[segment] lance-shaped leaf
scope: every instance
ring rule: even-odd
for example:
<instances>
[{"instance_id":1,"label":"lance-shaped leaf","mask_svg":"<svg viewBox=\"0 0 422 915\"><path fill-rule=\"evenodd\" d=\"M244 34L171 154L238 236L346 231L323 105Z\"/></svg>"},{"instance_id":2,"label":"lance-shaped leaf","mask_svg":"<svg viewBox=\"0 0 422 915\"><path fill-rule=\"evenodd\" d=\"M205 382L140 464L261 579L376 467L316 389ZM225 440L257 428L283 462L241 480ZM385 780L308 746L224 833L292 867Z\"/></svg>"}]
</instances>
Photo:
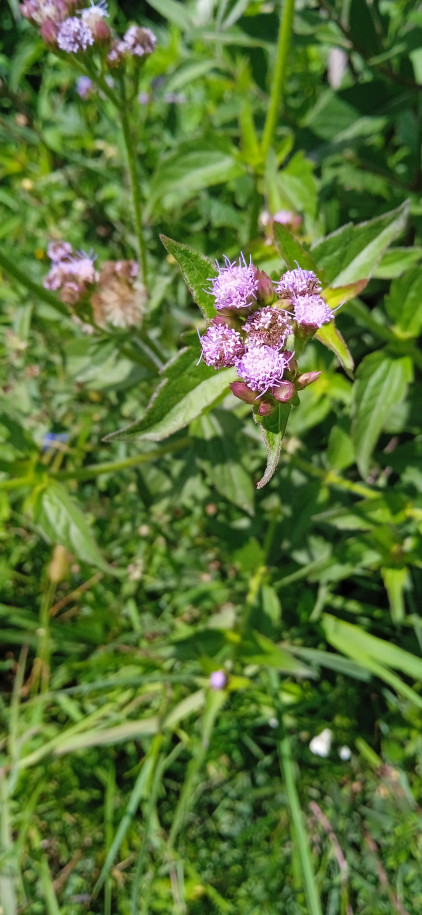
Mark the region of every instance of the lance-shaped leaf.
<instances>
[{"instance_id":1,"label":"lance-shaped leaf","mask_svg":"<svg viewBox=\"0 0 422 915\"><path fill-rule=\"evenodd\" d=\"M41 488L36 497L34 504L34 517L37 525L46 539L53 544L61 544L82 561L93 565L105 572L115 574L120 573L108 565L104 559L96 543L82 510L61 484L53 480L49 480L45 487Z\"/></svg>"},{"instance_id":2,"label":"lance-shaped leaf","mask_svg":"<svg viewBox=\"0 0 422 915\"><path fill-rule=\"evenodd\" d=\"M116 439L142 439L154 441L163 440L183 428L196 418L219 397L224 393L236 376L235 368L222 369L217 372L202 362L198 365L199 351L190 346L180 351L162 370L164 378L152 398L143 417L128 426L105 437L105 441Z\"/></svg>"},{"instance_id":3,"label":"lance-shaped leaf","mask_svg":"<svg viewBox=\"0 0 422 915\"><path fill-rule=\"evenodd\" d=\"M282 442L291 408L291 404L284 404L278 403L274 411L271 415L264 417L260 423L262 433L267 451L267 464L265 472L262 478L257 484L257 488L261 489L270 481L278 466L279 462Z\"/></svg>"},{"instance_id":4,"label":"lance-shaped leaf","mask_svg":"<svg viewBox=\"0 0 422 915\"><path fill-rule=\"evenodd\" d=\"M371 456L379 435L392 407L401 401L405 394L407 385L412 375L412 364L409 357L394 358L384 351L377 351L366 356L359 367L353 390L353 413L352 436L356 459L361 474L365 477L368 473Z\"/></svg>"},{"instance_id":5,"label":"lance-shaped leaf","mask_svg":"<svg viewBox=\"0 0 422 915\"><path fill-rule=\"evenodd\" d=\"M168 253L173 256L181 268L184 279L194 300L208 320L212 319L217 313L214 305L213 296L205 291L210 285L209 280L219 275L215 264L209 258L186 245L173 240L164 235L159 236Z\"/></svg>"},{"instance_id":6,"label":"lance-shaped leaf","mask_svg":"<svg viewBox=\"0 0 422 915\"><path fill-rule=\"evenodd\" d=\"M289 270L295 269L299 266L300 268L317 272L316 262L311 255L291 233L281 223L273 222L273 231L275 243Z\"/></svg>"},{"instance_id":7,"label":"lance-shaped leaf","mask_svg":"<svg viewBox=\"0 0 422 915\"><path fill-rule=\"evenodd\" d=\"M356 225L348 224L314 245L310 253L318 268L318 274L323 270L327 283L337 286L346 285L365 277L370 277L387 247L405 228L408 206L406 202L398 208L372 220Z\"/></svg>"},{"instance_id":8,"label":"lance-shaped leaf","mask_svg":"<svg viewBox=\"0 0 422 915\"><path fill-rule=\"evenodd\" d=\"M317 332L316 337L336 355L345 371L350 378L353 378L353 372L354 364L352 356L342 336L332 321L322 326Z\"/></svg>"},{"instance_id":9,"label":"lance-shaped leaf","mask_svg":"<svg viewBox=\"0 0 422 915\"><path fill-rule=\"evenodd\" d=\"M231 502L250 514L254 514L254 490L250 475L245 469L239 459L239 449L236 439L236 430L242 432L242 425L236 416L227 411L216 410L197 419L192 425L190 431L194 438L195 452L198 461L205 469L216 490Z\"/></svg>"},{"instance_id":10,"label":"lance-shaped leaf","mask_svg":"<svg viewBox=\"0 0 422 915\"><path fill-rule=\"evenodd\" d=\"M417 265L391 284L390 294L386 297L386 309L390 319L394 322L396 335L404 339L418 336L422 329L422 276L421 269Z\"/></svg>"},{"instance_id":11,"label":"lance-shaped leaf","mask_svg":"<svg viewBox=\"0 0 422 915\"><path fill-rule=\"evenodd\" d=\"M365 289L368 283L368 279L361 279L343 286L329 287L323 290L322 295L327 304L333 309L352 299Z\"/></svg>"}]
</instances>

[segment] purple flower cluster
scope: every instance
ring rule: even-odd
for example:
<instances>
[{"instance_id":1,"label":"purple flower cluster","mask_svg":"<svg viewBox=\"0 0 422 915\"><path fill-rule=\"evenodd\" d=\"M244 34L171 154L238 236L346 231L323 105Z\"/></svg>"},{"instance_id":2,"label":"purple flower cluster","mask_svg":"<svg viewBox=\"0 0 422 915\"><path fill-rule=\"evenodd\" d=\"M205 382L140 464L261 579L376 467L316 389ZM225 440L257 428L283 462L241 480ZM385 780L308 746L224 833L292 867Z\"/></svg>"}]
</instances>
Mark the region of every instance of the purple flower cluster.
<instances>
[{"instance_id":1,"label":"purple flower cluster","mask_svg":"<svg viewBox=\"0 0 422 915\"><path fill-rule=\"evenodd\" d=\"M59 241L48 244L48 254L52 262L51 268L43 283L46 289L59 292L59 297L63 303L73 306L78 305L85 299L90 288L98 281L99 275L94 267L94 257L84 252L75 253L69 242Z\"/></svg>"},{"instance_id":2,"label":"purple flower cluster","mask_svg":"<svg viewBox=\"0 0 422 915\"><path fill-rule=\"evenodd\" d=\"M269 277L241 256L237 264L224 257L224 266L218 265L218 275L210 280L211 290L218 313L201 339L202 356L206 364L216 369L235 365L240 380L231 385L233 394L248 403L255 403L261 415L266 415L274 409L275 401L288 402L300 390L318 377L319 373L299 375L293 352L285 349L289 336L310 337L320 327L332 319L333 313L320 294L321 285L315 273L299 268L286 272L275 285Z\"/></svg>"},{"instance_id":3,"label":"purple flower cluster","mask_svg":"<svg viewBox=\"0 0 422 915\"><path fill-rule=\"evenodd\" d=\"M111 68L119 67L129 58L142 59L152 53L156 44L156 37L150 29L134 25L129 27L123 37L113 38L110 28L105 20L108 16L106 0L99 0L98 4L90 0L90 6L80 7L79 0L24 0L20 7L22 15L38 27L42 38L48 47L70 54L86 53L92 46L101 46L106 49L106 61Z\"/></svg>"}]
</instances>

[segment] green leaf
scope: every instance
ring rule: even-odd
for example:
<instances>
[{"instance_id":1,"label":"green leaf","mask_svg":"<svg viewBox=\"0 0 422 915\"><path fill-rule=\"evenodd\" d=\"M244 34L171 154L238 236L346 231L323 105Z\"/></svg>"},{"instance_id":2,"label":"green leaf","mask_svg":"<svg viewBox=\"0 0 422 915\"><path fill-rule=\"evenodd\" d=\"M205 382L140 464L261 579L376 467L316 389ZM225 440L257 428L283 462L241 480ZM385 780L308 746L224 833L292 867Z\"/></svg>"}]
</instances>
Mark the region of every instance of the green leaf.
<instances>
[{"instance_id":1,"label":"green leaf","mask_svg":"<svg viewBox=\"0 0 422 915\"><path fill-rule=\"evenodd\" d=\"M418 336L422 329L422 273L419 266L415 266L401 277L392 282L389 294L386 299L386 309L390 318L394 323L394 329L397 335L405 339Z\"/></svg>"},{"instance_id":2,"label":"green leaf","mask_svg":"<svg viewBox=\"0 0 422 915\"><path fill-rule=\"evenodd\" d=\"M409 578L408 569L405 567L401 568L387 567L381 568L381 573L388 596L390 607L392 621L397 624L402 622L405 617L405 610L404 593L408 584Z\"/></svg>"},{"instance_id":3,"label":"green leaf","mask_svg":"<svg viewBox=\"0 0 422 915\"><path fill-rule=\"evenodd\" d=\"M407 384L411 379L412 364L409 357L392 358L385 350L372 353L364 358L358 370L353 392L353 411L352 436L357 464L363 477L367 476L372 453L380 433L392 407L401 401L405 394Z\"/></svg>"},{"instance_id":4,"label":"green leaf","mask_svg":"<svg viewBox=\"0 0 422 915\"><path fill-rule=\"evenodd\" d=\"M218 275L218 271L214 262L205 256L186 245L173 240L164 235L159 236L168 253L176 260L180 267L185 281L194 300L205 316L209 320L217 314L213 301L213 296L205 291L211 279Z\"/></svg>"},{"instance_id":5,"label":"green leaf","mask_svg":"<svg viewBox=\"0 0 422 915\"><path fill-rule=\"evenodd\" d=\"M186 347L178 353L176 357L167 364L162 371L165 377L152 398L144 416L128 426L105 437L105 441L116 439L140 439L159 441L168 437L187 425L222 395L236 376L235 369L222 369L217 372L203 363L198 364L199 352L191 347Z\"/></svg>"},{"instance_id":6,"label":"green leaf","mask_svg":"<svg viewBox=\"0 0 422 915\"><path fill-rule=\"evenodd\" d=\"M192 29L193 23L189 13L180 2L175 2L175 0L148 0L148 4L160 14L163 18L188 31Z\"/></svg>"},{"instance_id":7,"label":"green leaf","mask_svg":"<svg viewBox=\"0 0 422 915\"><path fill-rule=\"evenodd\" d=\"M354 360L342 336L332 321L330 323L322 326L317 332L316 337L329 349L336 355L349 378L353 378Z\"/></svg>"},{"instance_id":8,"label":"green leaf","mask_svg":"<svg viewBox=\"0 0 422 915\"><path fill-rule=\"evenodd\" d=\"M283 672L292 674L293 676L315 678L316 674L310 667L297 659L290 652L284 645L278 645L266 636L259 632L253 631L249 637L242 640L238 653L238 657L246 664L257 664L271 667Z\"/></svg>"},{"instance_id":9,"label":"green leaf","mask_svg":"<svg viewBox=\"0 0 422 915\"><path fill-rule=\"evenodd\" d=\"M422 247L411 248L395 247L385 252L373 274L375 278L386 279L392 279L402 275L403 273L417 262L422 261Z\"/></svg>"},{"instance_id":10,"label":"green leaf","mask_svg":"<svg viewBox=\"0 0 422 915\"><path fill-rule=\"evenodd\" d=\"M215 411L211 414L206 414L194 421L190 430L195 442L195 454L200 463L205 466L208 475L216 490L228 500L250 514L254 514L254 491L251 479L239 460L239 454L233 434L236 427L235 422L237 418L224 411Z\"/></svg>"},{"instance_id":11,"label":"green leaf","mask_svg":"<svg viewBox=\"0 0 422 915\"><path fill-rule=\"evenodd\" d=\"M337 286L346 285L360 279L370 277L385 250L391 243L405 228L409 203L405 202L398 208L372 220L357 225L347 224L329 236L313 245L311 249L311 255L315 260L319 270L324 272L327 283Z\"/></svg>"},{"instance_id":12,"label":"green leaf","mask_svg":"<svg viewBox=\"0 0 422 915\"><path fill-rule=\"evenodd\" d=\"M213 185L225 183L242 175L244 171L241 161L237 157L236 149L225 140L217 140L214 136L212 140L205 139L181 143L177 149L163 157L151 181L149 201L146 214L147 217L159 206L164 209L178 207L185 201L195 196L198 191Z\"/></svg>"},{"instance_id":13,"label":"green leaf","mask_svg":"<svg viewBox=\"0 0 422 915\"><path fill-rule=\"evenodd\" d=\"M329 287L323 290L322 294L324 299L327 303L333 309L339 305L341 305L360 294L366 287L368 283L368 279L361 279L347 285L338 287Z\"/></svg>"},{"instance_id":14,"label":"green leaf","mask_svg":"<svg viewBox=\"0 0 422 915\"><path fill-rule=\"evenodd\" d=\"M267 464L265 472L260 481L256 484L258 489L263 488L271 479L277 469L280 457L281 447L291 409L291 404L284 404L278 403L273 414L264 418L260 424L262 433L267 451Z\"/></svg>"},{"instance_id":15,"label":"green leaf","mask_svg":"<svg viewBox=\"0 0 422 915\"><path fill-rule=\"evenodd\" d=\"M397 646L392 642L376 637L366 632L360 627L337 618L330 614L323 613L322 623L328 642L366 666L366 658L370 657L387 667L395 669L404 675L422 681L422 658L415 655Z\"/></svg>"},{"instance_id":16,"label":"green leaf","mask_svg":"<svg viewBox=\"0 0 422 915\"><path fill-rule=\"evenodd\" d=\"M34 506L34 515L36 523L47 540L53 544L63 545L85 563L91 564L110 574L118 574L115 569L109 566L103 558L85 518L83 511L72 499L64 487L56 481L50 479L47 485L38 493Z\"/></svg>"},{"instance_id":17,"label":"green leaf","mask_svg":"<svg viewBox=\"0 0 422 915\"><path fill-rule=\"evenodd\" d=\"M280 223L274 222L273 227L274 240L281 255L286 265L289 270L295 269L298 266L303 269L311 270L317 273L317 268L315 262L312 257L294 236Z\"/></svg>"}]
</instances>

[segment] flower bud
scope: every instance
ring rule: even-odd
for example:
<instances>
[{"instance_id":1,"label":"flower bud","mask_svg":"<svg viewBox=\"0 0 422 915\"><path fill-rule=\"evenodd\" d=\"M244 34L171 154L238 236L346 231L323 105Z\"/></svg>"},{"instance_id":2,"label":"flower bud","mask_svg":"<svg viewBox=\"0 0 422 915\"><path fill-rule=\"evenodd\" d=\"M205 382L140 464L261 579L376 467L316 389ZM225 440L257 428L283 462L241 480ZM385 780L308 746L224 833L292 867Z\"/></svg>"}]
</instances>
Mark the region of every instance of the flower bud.
<instances>
[{"instance_id":1,"label":"flower bud","mask_svg":"<svg viewBox=\"0 0 422 915\"><path fill-rule=\"evenodd\" d=\"M296 392L295 390L295 386L291 381L280 382L282 383L279 386L271 388L271 393L274 398L281 403L287 403L291 401L294 397Z\"/></svg>"},{"instance_id":2,"label":"flower bud","mask_svg":"<svg viewBox=\"0 0 422 915\"><path fill-rule=\"evenodd\" d=\"M274 404L264 401L259 406L258 411L257 411L260 416L266 416L271 415L274 411L275 407Z\"/></svg>"},{"instance_id":3,"label":"flower bud","mask_svg":"<svg viewBox=\"0 0 422 915\"><path fill-rule=\"evenodd\" d=\"M321 371L310 371L312 372L305 373L299 376L296 380L296 385L297 389L301 390L305 388L317 380L322 373Z\"/></svg>"},{"instance_id":4,"label":"flower bud","mask_svg":"<svg viewBox=\"0 0 422 915\"><path fill-rule=\"evenodd\" d=\"M260 306L267 306L272 304L276 297L273 283L268 275L263 271L256 267L254 267L255 278L257 282L256 293L256 297L257 301Z\"/></svg>"},{"instance_id":5,"label":"flower bud","mask_svg":"<svg viewBox=\"0 0 422 915\"><path fill-rule=\"evenodd\" d=\"M47 19L41 24L40 31L40 35L44 42L49 48L53 49L57 47L57 36L59 27L56 23L49 19Z\"/></svg>"},{"instance_id":6,"label":"flower bud","mask_svg":"<svg viewBox=\"0 0 422 915\"><path fill-rule=\"evenodd\" d=\"M245 383L240 381L235 381L229 385L232 392L236 397L240 399L244 402L250 404L256 403L257 394Z\"/></svg>"}]
</instances>

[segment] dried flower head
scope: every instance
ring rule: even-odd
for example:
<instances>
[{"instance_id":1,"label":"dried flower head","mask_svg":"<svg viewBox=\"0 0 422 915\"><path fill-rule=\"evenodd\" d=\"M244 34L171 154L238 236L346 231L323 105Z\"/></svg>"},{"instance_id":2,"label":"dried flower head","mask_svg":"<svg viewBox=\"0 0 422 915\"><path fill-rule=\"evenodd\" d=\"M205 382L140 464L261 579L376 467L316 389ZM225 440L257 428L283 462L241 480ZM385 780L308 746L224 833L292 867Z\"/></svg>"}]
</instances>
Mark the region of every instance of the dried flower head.
<instances>
[{"instance_id":1,"label":"dried flower head","mask_svg":"<svg viewBox=\"0 0 422 915\"><path fill-rule=\"evenodd\" d=\"M150 29L132 25L126 32L123 39L127 51L132 55L142 57L151 54L155 48L157 40L155 35Z\"/></svg>"},{"instance_id":2,"label":"dried flower head","mask_svg":"<svg viewBox=\"0 0 422 915\"><path fill-rule=\"evenodd\" d=\"M305 270L298 268L287 272L281 276L280 280L276 285L276 289L277 293L280 298L290 299L296 297L308 294L314 294L320 292L321 286L319 279L314 272Z\"/></svg>"},{"instance_id":3,"label":"dried flower head","mask_svg":"<svg viewBox=\"0 0 422 915\"><path fill-rule=\"evenodd\" d=\"M60 25L57 35L57 43L59 48L67 53L78 53L82 51L86 51L88 47L94 44L94 36L90 27L80 18L74 16L66 19Z\"/></svg>"},{"instance_id":4,"label":"dried flower head","mask_svg":"<svg viewBox=\"0 0 422 915\"><path fill-rule=\"evenodd\" d=\"M333 316L333 312L321 296L313 293L308 295L303 295L293 299L294 317L298 325L313 328L318 328L332 320Z\"/></svg>"},{"instance_id":5,"label":"dried flower head","mask_svg":"<svg viewBox=\"0 0 422 915\"><path fill-rule=\"evenodd\" d=\"M255 270L252 261L248 266L242 254L237 265L224 256L225 266L221 267L217 262L218 275L210 280L212 287L210 294L214 295L216 308L231 311L247 311L256 307L256 299L258 283Z\"/></svg>"},{"instance_id":6,"label":"dried flower head","mask_svg":"<svg viewBox=\"0 0 422 915\"><path fill-rule=\"evenodd\" d=\"M208 365L216 369L234 365L239 358L244 354L245 348L240 335L237 331L224 324L216 324L212 323L200 340L204 362Z\"/></svg>"},{"instance_id":7,"label":"dried flower head","mask_svg":"<svg viewBox=\"0 0 422 915\"><path fill-rule=\"evenodd\" d=\"M247 336L247 346L261 346L265 345L274 348L281 348L285 343L289 335L292 331L291 321L286 311L268 306L256 312L246 320L243 328Z\"/></svg>"},{"instance_id":8,"label":"dried flower head","mask_svg":"<svg viewBox=\"0 0 422 915\"><path fill-rule=\"evenodd\" d=\"M266 345L262 346L251 346L237 363L237 372L239 377L242 378L251 389L259 394L263 394L269 390L272 386L279 386L283 378L284 372L288 364L288 360L285 355L281 353L276 349Z\"/></svg>"},{"instance_id":9,"label":"dried flower head","mask_svg":"<svg viewBox=\"0 0 422 915\"><path fill-rule=\"evenodd\" d=\"M116 327L126 328L140 324L143 317L147 295L144 285L137 279L138 265L133 261L106 261L102 267L99 278L99 287L95 292L91 299L95 320L98 325L103 326L108 323Z\"/></svg>"}]
</instances>

